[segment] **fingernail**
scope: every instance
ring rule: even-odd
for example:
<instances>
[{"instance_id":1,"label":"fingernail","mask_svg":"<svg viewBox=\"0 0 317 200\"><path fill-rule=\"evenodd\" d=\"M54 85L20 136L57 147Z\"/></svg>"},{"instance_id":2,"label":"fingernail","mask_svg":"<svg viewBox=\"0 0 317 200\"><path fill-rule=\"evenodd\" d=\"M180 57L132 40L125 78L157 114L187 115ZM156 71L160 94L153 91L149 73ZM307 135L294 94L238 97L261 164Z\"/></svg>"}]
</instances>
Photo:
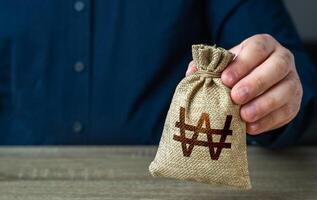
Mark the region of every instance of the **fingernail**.
<instances>
[{"instance_id":1,"label":"fingernail","mask_svg":"<svg viewBox=\"0 0 317 200\"><path fill-rule=\"evenodd\" d=\"M257 131L259 127L259 124L257 123L252 123L254 124L249 124L249 128L253 131Z\"/></svg>"},{"instance_id":2,"label":"fingernail","mask_svg":"<svg viewBox=\"0 0 317 200\"><path fill-rule=\"evenodd\" d=\"M191 67L189 68L188 68L185 74L187 76L191 75L192 71Z\"/></svg>"},{"instance_id":3,"label":"fingernail","mask_svg":"<svg viewBox=\"0 0 317 200\"><path fill-rule=\"evenodd\" d=\"M194 66L192 66L188 68L185 75L188 76L196 72L197 70L198 69Z\"/></svg>"},{"instance_id":4,"label":"fingernail","mask_svg":"<svg viewBox=\"0 0 317 200\"><path fill-rule=\"evenodd\" d=\"M241 102L244 102L246 99L247 101L248 95L249 92L247 87L242 87L238 89L238 96Z\"/></svg>"},{"instance_id":5,"label":"fingernail","mask_svg":"<svg viewBox=\"0 0 317 200\"><path fill-rule=\"evenodd\" d=\"M225 80L225 82L230 85L233 85L235 82L235 75L232 71L228 71L224 74L225 78L224 76Z\"/></svg>"},{"instance_id":6,"label":"fingernail","mask_svg":"<svg viewBox=\"0 0 317 200\"><path fill-rule=\"evenodd\" d=\"M188 68L185 74L185 76L188 76L190 72L189 68Z\"/></svg>"},{"instance_id":7,"label":"fingernail","mask_svg":"<svg viewBox=\"0 0 317 200\"><path fill-rule=\"evenodd\" d=\"M251 104L252 105L248 105L245 109L244 111L249 122L250 121L255 121L256 119L256 109L255 105Z\"/></svg>"}]
</instances>

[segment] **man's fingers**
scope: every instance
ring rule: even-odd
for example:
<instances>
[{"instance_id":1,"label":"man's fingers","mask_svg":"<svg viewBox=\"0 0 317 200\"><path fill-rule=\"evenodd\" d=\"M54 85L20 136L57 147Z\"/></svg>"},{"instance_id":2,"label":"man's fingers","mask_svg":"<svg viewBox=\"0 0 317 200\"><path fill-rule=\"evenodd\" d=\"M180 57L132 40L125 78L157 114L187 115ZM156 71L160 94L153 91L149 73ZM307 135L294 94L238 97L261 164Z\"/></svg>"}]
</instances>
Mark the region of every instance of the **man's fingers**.
<instances>
[{"instance_id":1,"label":"man's fingers","mask_svg":"<svg viewBox=\"0 0 317 200\"><path fill-rule=\"evenodd\" d=\"M278 84L274 86L270 89L267 92L241 107L240 114L243 120L250 123L258 120L264 117L274 111L280 108L284 105L289 101L289 98L296 98L293 93L294 88L296 87L295 83L293 79L293 76L290 75L285 78Z\"/></svg>"},{"instance_id":2,"label":"man's fingers","mask_svg":"<svg viewBox=\"0 0 317 200\"><path fill-rule=\"evenodd\" d=\"M262 34L260 35L256 35L247 39L239 45L240 50L236 47L229 51L240 54L236 58L234 62L233 62L226 68L222 74L222 79L223 83L229 87L231 87L235 84L242 78L263 62L275 49L278 43L270 36L266 34Z\"/></svg>"},{"instance_id":3,"label":"man's fingers","mask_svg":"<svg viewBox=\"0 0 317 200\"><path fill-rule=\"evenodd\" d=\"M298 111L294 109L297 108L288 104L283 106L279 109L271 113L265 117L255 122L251 123L247 123L247 133L251 134L252 135L256 135L273 129L278 128L284 125L290 121Z\"/></svg>"},{"instance_id":4,"label":"man's fingers","mask_svg":"<svg viewBox=\"0 0 317 200\"><path fill-rule=\"evenodd\" d=\"M283 49L284 50L278 50L273 53L268 59L257 67L249 74L239 81L232 89L231 95L234 102L238 104L244 104L258 96L280 81L287 76L293 67L292 64L292 55L290 52Z\"/></svg>"},{"instance_id":5,"label":"man's fingers","mask_svg":"<svg viewBox=\"0 0 317 200\"><path fill-rule=\"evenodd\" d=\"M186 73L186 76L188 76L194 73L198 70L196 66L195 65L194 61L191 61L188 66Z\"/></svg>"}]
</instances>

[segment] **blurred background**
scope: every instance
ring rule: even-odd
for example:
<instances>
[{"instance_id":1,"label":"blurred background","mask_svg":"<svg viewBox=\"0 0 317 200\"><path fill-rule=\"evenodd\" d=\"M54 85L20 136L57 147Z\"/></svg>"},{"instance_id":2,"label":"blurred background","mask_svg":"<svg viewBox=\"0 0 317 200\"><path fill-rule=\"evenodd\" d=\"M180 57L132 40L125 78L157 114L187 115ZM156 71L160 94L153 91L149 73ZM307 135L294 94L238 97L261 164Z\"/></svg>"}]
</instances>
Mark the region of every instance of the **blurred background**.
<instances>
[{"instance_id":1,"label":"blurred background","mask_svg":"<svg viewBox=\"0 0 317 200\"><path fill-rule=\"evenodd\" d=\"M315 0L306 0L302 1L296 0L284 0L285 4L289 11L298 30L298 31L302 38L305 44L305 46L311 57L315 63L316 66L317 62L317 9L317 1Z\"/></svg>"},{"instance_id":2,"label":"blurred background","mask_svg":"<svg viewBox=\"0 0 317 200\"><path fill-rule=\"evenodd\" d=\"M290 13L292 18L303 41L306 49L315 65L317 66L317 10L317 0L306 0L302 1L298 0L284 0L285 5ZM317 116L315 116L315 121L316 123L312 123L302 139L301 143L308 144L317 144L317 120Z\"/></svg>"}]
</instances>

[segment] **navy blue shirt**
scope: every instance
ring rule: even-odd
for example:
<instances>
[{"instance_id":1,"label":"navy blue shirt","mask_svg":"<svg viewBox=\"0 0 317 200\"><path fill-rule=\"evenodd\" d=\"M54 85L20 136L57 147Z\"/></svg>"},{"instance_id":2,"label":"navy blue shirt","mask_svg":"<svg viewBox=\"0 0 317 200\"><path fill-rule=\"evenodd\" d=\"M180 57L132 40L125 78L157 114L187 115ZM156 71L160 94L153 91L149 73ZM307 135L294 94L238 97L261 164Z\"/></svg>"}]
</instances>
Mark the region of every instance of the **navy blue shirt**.
<instances>
[{"instance_id":1,"label":"navy blue shirt","mask_svg":"<svg viewBox=\"0 0 317 200\"><path fill-rule=\"evenodd\" d=\"M198 43L216 44L229 49L246 38L258 33L268 33L272 35L295 54L298 70L303 83L304 95L301 111L292 123L269 134L250 138L261 144L272 147L281 147L295 142L304 130L315 110L316 105L315 94L316 89L315 72L304 52L297 34L285 9L280 1L274 0L261 1L221 0L206 1L188 0L137 0L133 1L127 0L34 0L30 1L20 0L11 1L0 0L0 144L6 145L41 144L157 144L160 138L165 116L175 87L184 76L188 63L191 59L191 45Z\"/></svg>"}]
</instances>

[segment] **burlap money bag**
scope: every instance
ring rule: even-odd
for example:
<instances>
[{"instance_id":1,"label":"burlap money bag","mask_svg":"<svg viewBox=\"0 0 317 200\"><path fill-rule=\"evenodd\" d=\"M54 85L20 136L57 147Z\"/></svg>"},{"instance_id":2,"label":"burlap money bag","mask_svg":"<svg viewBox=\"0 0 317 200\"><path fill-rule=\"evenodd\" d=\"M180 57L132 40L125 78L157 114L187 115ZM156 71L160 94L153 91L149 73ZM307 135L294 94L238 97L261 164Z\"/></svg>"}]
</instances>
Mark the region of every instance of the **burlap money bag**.
<instances>
[{"instance_id":1,"label":"burlap money bag","mask_svg":"<svg viewBox=\"0 0 317 200\"><path fill-rule=\"evenodd\" d=\"M220 77L221 73L232 60L234 55L222 48L203 45L192 45L192 51L193 59L198 69L196 73L184 78L178 85L175 92L168 112L159 146L154 161L150 164L149 169L150 173L154 176L160 176L208 183L214 185L240 187L238 188L247 189L251 188L248 170L246 147L246 127L239 114L239 106L234 104L229 96L230 90L221 81Z\"/></svg>"}]
</instances>

